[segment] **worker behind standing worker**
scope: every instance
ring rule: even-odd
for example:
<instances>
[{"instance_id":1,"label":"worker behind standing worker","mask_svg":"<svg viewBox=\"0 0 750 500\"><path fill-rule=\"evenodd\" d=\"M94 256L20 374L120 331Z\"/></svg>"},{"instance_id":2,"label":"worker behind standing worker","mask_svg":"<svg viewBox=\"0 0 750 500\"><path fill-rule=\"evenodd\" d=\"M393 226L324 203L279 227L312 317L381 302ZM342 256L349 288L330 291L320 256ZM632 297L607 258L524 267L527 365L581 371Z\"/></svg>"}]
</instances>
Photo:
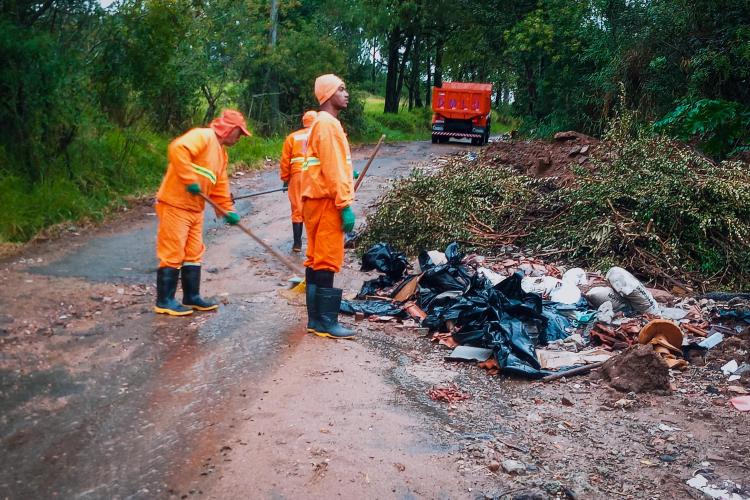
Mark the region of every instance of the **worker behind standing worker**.
<instances>
[{"instance_id":1,"label":"worker behind standing worker","mask_svg":"<svg viewBox=\"0 0 750 500\"><path fill-rule=\"evenodd\" d=\"M175 316L190 315L194 310L207 311L218 309L218 304L203 299L200 294L201 260L205 250L202 235L205 201L199 194L204 193L227 213L226 222L233 225L239 223L240 217L235 211L230 192L227 172L228 156L225 148L236 144L242 135L249 136L244 117L239 111L225 110L220 117L213 120L208 128L193 128L173 141L168 148L168 168L157 195L156 211L159 219L156 245L159 264L157 275L157 295L155 312ZM175 295L180 274L183 293L182 304L176 300Z\"/></svg>"},{"instance_id":2,"label":"worker behind standing worker","mask_svg":"<svg viewBox=\"0 0 750 500\"><path fill-rule=\"evenodd\" d=\"M283 146L280 164L280 177L288 191L288 196L291 206L291 217L293 233L292 252L301 252L303 224L301 189L301 173L306 154L309 132L311 126L317 116L317 111L307 111L302 118L303 128L288 135Z\"/></svg>"},{"instance_id":3,"label":"worker behind standing worker","mask_svg":"<svg viewBox=\"0 0 750 500\"><path fill-rule=\"evenodd\" d=\"M344 259L344 233L353 230L355 219L351 206L354 200L353 173L350 151L347 137L338 118L339 112L347 107L349 96L343 81L335 75L327 74L317 78L315 82L315 95L320 104L318 115L310 130L307 153L302 175L302 196L304 224L307 232L306 271L306 299L308 315L307 331L323 337L338 338L352 338L355 332L338 324L338 315L343 291L333 287L335 273L341 270Z\"/></svg>"}]
</instances>

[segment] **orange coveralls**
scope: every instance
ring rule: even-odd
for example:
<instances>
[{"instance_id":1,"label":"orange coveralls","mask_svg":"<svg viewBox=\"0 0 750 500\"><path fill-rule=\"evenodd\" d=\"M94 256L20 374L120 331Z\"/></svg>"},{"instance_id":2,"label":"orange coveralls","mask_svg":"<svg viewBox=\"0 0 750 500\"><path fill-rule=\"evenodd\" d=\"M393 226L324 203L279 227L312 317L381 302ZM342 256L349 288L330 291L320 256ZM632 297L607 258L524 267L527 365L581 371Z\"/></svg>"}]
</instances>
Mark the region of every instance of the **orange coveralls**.
<instances>
[{"instance_id":1,"label":"orange coveralls","mask_svg":"<svg viewBox=\"0 0 750 500\"><path fill-rule=\"evenodd\" d=\"M306 153L309 134L309 128L303 128L288 135L283 146L280 164L280 179L284 182L288 182L288 196L291 206L291 219L293 223L299 223L303 222L302 208L302 194L301 173Z\"/></svg>"},{"instance_id":2,"label":"orange coveralls","mask_svg":"<svg viewBox=\"0 0 750 500\"><path fill-rule=\"evenodd\" d=\"M344 261L344 235L340 210L354 202L353 174L350 149L347 137L338 119L322 110L310 130L306 160L303 166L302 187L303 216L308 241L304 266L317 270L340 271Z\"/></svg>"},{"instance_id":3,"label":"orange coveralls","mask_svg":"<svg viewBox=\"0 0 750 500\"><path fill-rule=\"evenodd\" d=\"M199 183L202 192L208 196L227 212L234 211L227 173L228 156L212 128L194 128L174 140L168 147L168 168L157 195L156 211L159 218L156 245L159 267L168 267L179 268L183 265L199 264L205 250L202 238L203 216L205 201L201 198L188 192L186 186L192 183Z\"/></svg>"}]
</instances>

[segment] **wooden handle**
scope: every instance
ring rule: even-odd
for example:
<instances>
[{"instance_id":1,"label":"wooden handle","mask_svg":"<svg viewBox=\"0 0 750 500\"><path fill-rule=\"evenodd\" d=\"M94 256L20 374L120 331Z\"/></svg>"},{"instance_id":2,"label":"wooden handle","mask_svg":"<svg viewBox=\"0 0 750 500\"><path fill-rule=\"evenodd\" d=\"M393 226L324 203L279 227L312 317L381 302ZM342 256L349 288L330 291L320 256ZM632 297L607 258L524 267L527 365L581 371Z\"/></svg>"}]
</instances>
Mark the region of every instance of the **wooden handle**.
<instances>
[{"instance_id":1,"label":"wooden handle","mask_svg":"<svg viewBox=\"0 0 750 500\"><path fill-rule=\"evenodd\" d=\"M246 226L238 222L236 225L239 228L254 240L294 273L304 275L304 273L294 264L258 237ZM222 217L227 217L228 213L202 192L199 192L198 195L211 205Z\"/></svg>"},{"instance_id":2,"label":"wooden handle","mask_svg":"<svg viewBox=\"0 0 750 500\"><path fill-rule=\"evenodd\" d=\"M355 183L354 187L354 191L356 192L372 162L377 153L381 146L386 136L384 133L380 138L373 152L365 166L359 176Z\"/></svg>"},{"instance_id":3,"label":"wooden handle","mask_svg":"<svg viewBox=\"0 0 750 500\"><path fill-rule=\"evenodd\" d=\"M575 375L580 375L585 374L591 371L604 365L604 362L597 362L587 365L585 365L575 368L547 376L543 377L541 380L545 382L553 381L565 377Z\"/></svg>"}]
</instances>

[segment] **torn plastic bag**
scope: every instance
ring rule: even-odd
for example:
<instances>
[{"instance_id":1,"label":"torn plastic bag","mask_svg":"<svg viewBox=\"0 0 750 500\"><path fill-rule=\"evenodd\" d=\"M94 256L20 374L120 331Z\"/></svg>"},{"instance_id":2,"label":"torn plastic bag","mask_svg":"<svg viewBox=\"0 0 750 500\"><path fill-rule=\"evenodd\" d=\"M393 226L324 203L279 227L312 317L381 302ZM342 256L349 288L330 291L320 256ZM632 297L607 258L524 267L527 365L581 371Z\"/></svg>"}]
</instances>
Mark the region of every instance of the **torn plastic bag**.
<instances>
[{"instance_id":1,"label":"torn plastic bag","mask_svg":"<svg viewBox=\"0 0 750 500\"><path fill-rule=\"evenodd\" d=\"M368 296L374 296L378 290L391 287L396 283L386 275L381 275L376 278L371 280L365 281L356 297L359 300L364 299Z\"/></svg>"},{"instance_id":2,"label":"torn plastic bag","mask_svg":"<svg viewBox=\"0 0 750 500\"><path fill-rule=\"evenodd\" d=\"M388 301L370 300L355 301L341 300L340 313L353 315L358 312L362 313L366 316L376 315L379 316L392 316L402 318L407 317L407 313L400 307Z\"/></svg>"},{"instance_id":3,"label":"torn plastic bag","mask_svg":"<svg viewBox=\"0 0 750 500\"><path fill-rule=\"evenodd\" d=\"M547 320L547 326L545 330L541 331L539 336L540 344L545 345L556 340L561 340L566 338L570 335L567 330L572 326L571 322L567 317L560 313L554 305L545 305L542 310L542 314Z\"/></svg>"},{"instance_id":4,"label":"torn plastic bag","mask_svg":"<svg viewBox=\"0 0 750 500\"><path fill-rule=\"evenodd\" d=\"M539 378L551 373L542 369L537 357L533 343L528 335L522 322L507 318L503 321L497 322L488 322L482 330L477 330L453 333L454 340L461 345L467 345L493 349L498 364L505 373L520 375L531 378Z\"/></svg>"},{"instance_id":5,"label":"torn plastic bag","mask_svg":"<svg viewBox=\"0 0 750 500\"><path fill-rule=\"evenodd\" d=\"M362 257L361 271L368 271L377 270L385 274L395 282L401 279L408 266L408 261L404 253L394 250L389 243L379 242L368 249Z\"/></svg>"},{"instance_id":6,"label":"torn plastic bag","mask_svg":"<svg viewBox=\"0 0 750 500\"><path fill-rule=\"evenodd\" d=\"M750 323L750 309L739 308L735 309L730 309L728 310L724 309L718 310L718 315L723 319L730 319L743 320L748 323Z\"/></svg>"}]
</instances>

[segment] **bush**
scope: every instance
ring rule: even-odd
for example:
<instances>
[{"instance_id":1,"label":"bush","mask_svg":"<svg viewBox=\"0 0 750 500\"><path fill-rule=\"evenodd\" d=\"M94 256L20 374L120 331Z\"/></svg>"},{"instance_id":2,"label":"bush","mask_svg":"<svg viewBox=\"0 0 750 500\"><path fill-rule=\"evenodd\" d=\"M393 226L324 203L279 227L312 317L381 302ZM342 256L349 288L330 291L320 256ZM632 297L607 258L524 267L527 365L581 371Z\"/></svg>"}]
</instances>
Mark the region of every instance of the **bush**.
<instances>
[{"instance_id":1,"label":"bush","mask_svg":"<svg viewBox=\"0 0 750 500\"><path fill-rule=\"evenodd\" d=\"M739 103L717 99L703 99L695 102L687 102L682 104L663 118L653 124L654 131L658 133L664 133L681 140L690 142L695 141L700 149L715 158L725 158L734 154L741 149L746 149L750 136L750 109Z\"/></svg>"}]
</instances>

